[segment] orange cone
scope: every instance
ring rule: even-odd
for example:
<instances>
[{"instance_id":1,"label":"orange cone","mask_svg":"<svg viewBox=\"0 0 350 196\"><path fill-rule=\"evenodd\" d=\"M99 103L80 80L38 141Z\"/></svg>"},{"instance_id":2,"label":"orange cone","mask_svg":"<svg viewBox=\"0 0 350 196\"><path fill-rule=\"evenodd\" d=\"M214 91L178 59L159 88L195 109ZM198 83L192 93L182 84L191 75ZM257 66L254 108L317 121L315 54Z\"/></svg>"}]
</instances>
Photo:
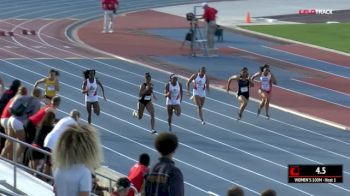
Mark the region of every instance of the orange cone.
<instances>
[{"instance_id":1,"label":"orange cone","mask_svg":"<svg viewBox=\"0 0 350 196\"><path fill-rule=\"evenodd\" d=\"M251 23L251 21L250 12L247 12L246 15L245 22L247 23Z\"/></svg>"}]
</instances>

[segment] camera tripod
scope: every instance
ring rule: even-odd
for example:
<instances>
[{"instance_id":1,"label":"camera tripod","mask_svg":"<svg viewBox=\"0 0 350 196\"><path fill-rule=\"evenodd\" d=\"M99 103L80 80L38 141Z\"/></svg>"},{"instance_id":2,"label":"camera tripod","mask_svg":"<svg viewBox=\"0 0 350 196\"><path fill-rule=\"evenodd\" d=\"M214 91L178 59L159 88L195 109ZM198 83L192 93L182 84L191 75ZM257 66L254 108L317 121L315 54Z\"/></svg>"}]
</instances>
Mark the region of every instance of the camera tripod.
<instances>
[{"instance_id":1,"label":"camera tripod","mask_svg":"<svg viewBox=\"0 0 350 196\"><path fill-rule=\"evenodd\" d=\"M196 19L192 19L190 22L190 28L187 34L186 35L181 47L182 49L184 45L188 40L190 43L190 55L194 57L196 56L196 49L198 46L203 48L204 54L206 57L207 55L207 40L203 39L203 37L200 29L198 26L198 20Z\"/></svg>"}]
</instances>

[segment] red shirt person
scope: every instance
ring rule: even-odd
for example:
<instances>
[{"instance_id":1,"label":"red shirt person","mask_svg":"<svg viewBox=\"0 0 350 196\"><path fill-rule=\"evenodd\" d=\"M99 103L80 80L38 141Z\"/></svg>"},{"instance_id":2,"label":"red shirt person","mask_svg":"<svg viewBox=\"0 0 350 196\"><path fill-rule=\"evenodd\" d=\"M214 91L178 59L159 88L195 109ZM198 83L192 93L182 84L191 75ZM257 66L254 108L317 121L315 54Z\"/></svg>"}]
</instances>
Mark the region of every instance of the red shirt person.
<instances>
[{"instance_id":1,"label":"red shirt person","mask_svg":"<svg viewBox=\"0 0 350 196\"><path fill-rule=\"evenodd\" d=\"M216 29L217 28L216 25L215 18L216 20L216 15L218 12L215 8L209 7L207 3L203 3L202 6L204 10L204 13L202 17L207 23L207 38L208 48L212 49L213 47L214 49L214 37Z\"/></svg>"},{"instance_id":2,"label":"red shirt person","mask_svg":"<svg viewBox=\"0 0 350 196\"><path fill-rule=\"evenodd\" d=\"M118 0L103 0L101 1L102 5L102 9L104 10L104 20L103 29L102 33L113 33L113 14L116 14L117 9L119 5L119 4Z\"/></svg>"},{"instance_id":3,"label":"red shirt person","mask_svg":"<svg viewBox=\"0 0 350 196\"><path fill-rule=\"evenodd\" d=\"M139 192L140 192L143 184L145 175L149 172L149 168L148 167L150 163L150 158L148 154L144 153L139 156L139 162L137 163L132 167L131 168L129 173L128 178L133 185L137 190ZM128 194L128 196L134 196L134 191L132 190L130 190Z\"/></svg>"}]
</instances>

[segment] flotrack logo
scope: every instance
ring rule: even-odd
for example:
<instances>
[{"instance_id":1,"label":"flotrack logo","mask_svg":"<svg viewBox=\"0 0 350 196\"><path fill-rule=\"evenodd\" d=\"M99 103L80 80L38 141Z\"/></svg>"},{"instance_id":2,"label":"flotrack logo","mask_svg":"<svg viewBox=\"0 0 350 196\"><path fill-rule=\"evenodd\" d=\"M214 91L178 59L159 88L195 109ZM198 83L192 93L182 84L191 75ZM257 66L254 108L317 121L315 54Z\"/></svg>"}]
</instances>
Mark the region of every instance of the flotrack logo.
<instances>
[{"instance_id":1,"label":"flotrack logo","mask_svg":"<svg viewBox=\"0 0 350 196\"><path fill-rule=\"evenodd\" d=\"M329 15L333 14L333 10L329 9L300 9L299 12L300 15Z\"/></svg>"}]
</instances>

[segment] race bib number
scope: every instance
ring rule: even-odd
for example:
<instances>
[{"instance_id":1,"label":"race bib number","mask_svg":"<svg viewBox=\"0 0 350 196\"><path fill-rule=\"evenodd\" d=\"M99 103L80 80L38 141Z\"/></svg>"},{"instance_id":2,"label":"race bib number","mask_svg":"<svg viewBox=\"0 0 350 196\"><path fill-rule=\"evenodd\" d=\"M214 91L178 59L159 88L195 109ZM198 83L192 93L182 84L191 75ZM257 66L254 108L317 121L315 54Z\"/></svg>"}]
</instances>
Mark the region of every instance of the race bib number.
<instances>
[{"instance_id":1,"label":"race bib number","mask_svg":"<svg viewBox=\"0 0 350 196\"><path fill-rule=\"evenodd\" d=\"M241 87L240 90L242 93L248 92L248 87Z\"/></svg>"},{"instance_id":2,"label":"race bib number","mask_svg":"<svg viewBox=\"0 0 350 196\"><path fill-rule=\"evenodd\" d=\"M151 96L146 96L145 95L144 100L151 100Z\"/></svg>"},{"instance_id":3,"label":"race bib number","mask_svg":"<svg viewBox=\"0 0 350 196\"><path fill-rule=\"evenodd\" d=\"M55 86L53 85L49 85L47 89L50 91L55 91Z\"/></svg>"}]
</instances>

